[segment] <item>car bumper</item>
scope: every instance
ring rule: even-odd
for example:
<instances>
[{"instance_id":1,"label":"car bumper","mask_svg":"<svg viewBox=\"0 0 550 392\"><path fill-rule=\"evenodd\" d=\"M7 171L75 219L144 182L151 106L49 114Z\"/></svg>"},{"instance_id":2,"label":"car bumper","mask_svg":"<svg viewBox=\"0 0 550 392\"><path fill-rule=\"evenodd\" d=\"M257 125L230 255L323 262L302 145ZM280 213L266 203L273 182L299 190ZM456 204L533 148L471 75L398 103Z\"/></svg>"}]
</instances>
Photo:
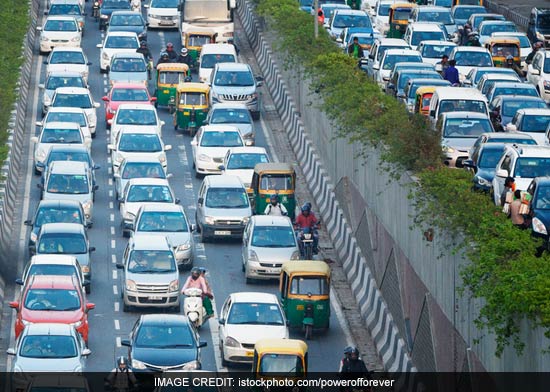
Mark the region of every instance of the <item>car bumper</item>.
<instances>
[{"instance_id":1,"label":"car bumper","mask_svg":"<svg viewBox=\"0 0 550 392\"><path fill-rule=\"evenodd\" d=\"M80 47L81 41L77 41L75 42L68 40L70 41L63 42L41 41L40 44L40 51L43 52L50 52L56 47Z\"/></svg>"},{"instance_id":2,"label":"car bumper","mask_svg":"<svg viewBox=\"0 0 550 392\"><path fill-rule=\"evenodd\" d=\"M176 263L180 266L188 266L192 264L193 262L193 256L192 251L193 250L190 249L183 251L178 251L174 250L175 252Z\"/></svg>"},{"instance_id":3,"label":"car bumper","mask_svg":"<svg viewBox=\"0 0 550 392\"><path fill-rule=\"evenodd\" d=\"M149 17L148 16L147 21L149 24L148 28L176 28L178 27L177 22L177 18L175 19L167 20L155 18L151 18Z\"/></svg>"},{"instance_id":4,"label":"car bumper","mask_svg":"<svg viewBox=\"0 0 550 392\"><path fill-rule=\"evenodd\" d=\"M208 225L204 224L201 229L205 235L209 237L230 238L242 238L244 229L244 226L236 225L226 226L228 225Z\"/></svg>"},{"instance_id":5,"label":"car bumper","mask_svg":"<svg viewBox=\"0 0 550 392\"><path fill-rule=\"evenodd\" d=\"M280 274L282 266L276 267L272 267L273 263L253 262L247 261L246 270L246 277L256 279L270 280L273 279L279 279Z\"/></svg>"},{"instance_id":6,"label":"car bumper","mask_svg":"<svg viewBox=\"0 0 550 392\"><path fill-rule=\"evenodd\" d=\"M168 307L175 306L179 305L179 292L167 293L160 293L156 294L150 293L145 293L130 291L125 291L124 302L126 305L138 307Z\"/></svg>"},{"instance_id":7,"label":"car bumper","mask_svg":"<svg viewBox=\"0 0 550 392\"><path fill-rule=\"evenodd\" d=\"M451 153L446 153L445 155L445 159L444 164L448 166L448 167L457 168L463 168L463 161L468 159L468 152L459 151L455 150L455 152Z\"/></svg>"},{"instance_id":8,"label":"car bumper","mask_svg":"<svg viewBox=\"0 0 550 392\"><path fill-rule=\"evenodd\" d=\"M253 353L254 353L253 349L248 349L240 347L228 347L224 344L223 348L224 352L224 359L230 362L241 363L251 363L253 360Z\"/></svg>"},{"instance_id":9,"label":"car bumper","mask_svg":"<svg viewBox=\"0 0 550 392\"><path fill-rule=\"evenodd\" d=\"M196 165L195 163L196 168L196 172L198 173L207 175L208 174L221 174L221 169L220 171L219 167L223 163L210 161L210 162L201 161L197 161Z\"/></svg>"},{"instance_id":10,"label":"car bumper","mask_svg":"<svg viewBox=\"0 0 550 392\"><path fill-rule=\"evenodd\" d=\"M110 58L108 59L104 59L101 55L100 62L100 66L101 70L106 71L108 66L109 66L110 62Z\"/></svg>"}]
</instances>

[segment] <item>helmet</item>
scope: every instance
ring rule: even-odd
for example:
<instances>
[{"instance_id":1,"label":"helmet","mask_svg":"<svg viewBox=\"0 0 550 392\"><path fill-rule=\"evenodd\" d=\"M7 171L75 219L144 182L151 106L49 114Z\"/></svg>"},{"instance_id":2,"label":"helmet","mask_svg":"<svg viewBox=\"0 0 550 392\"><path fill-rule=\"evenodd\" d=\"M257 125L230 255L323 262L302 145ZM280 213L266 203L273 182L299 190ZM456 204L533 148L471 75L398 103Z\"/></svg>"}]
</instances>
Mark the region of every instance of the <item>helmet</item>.
<instances>
[{"instance_id":1,"label":"helmet","mask_svg":"<svg viewBox=\"0 0 550 392\"><path fill-rule=\"evenodd\" d=\"M182 47L181 50L181 54L183 55L187 55L188 51L188 49L184 47Z\"/></svg>"},{"instance_id":2,"label":"helmet","mask_svg":"<svg viewBox=\"0 0 550 392\"><path fill-rule=\"evenodd\" d=\"M276 194L274 194L270 196L270 200L273 204L273 202L278 202L278 195Z\"/></svg>"},{"instance_id":3,"label":"helmet","mask_svg":"<svg viewBox=\"0 0 550 392\"><path fill-rule=\"evenodd\" d=\"M349 346L344 349L344 354L346 355L350 355L354 348L355 347Z\"/></svg>"},{"instance_id":4,"label":"helmet","mask_svg":"<svg viewBox=\"0 0 550 392\"><path fill-rule=\"evenodd\" d=\"M147 41L143 40L141 41L140 42L140 46L143 47L147 46Z\"/></svg>"},{"instance_id":5,"label":"helmet","mask_svg":"<svg viewBox=\"0 0 550 392\"><path fill-rule=\"evenodd\" d=\"M513 60L514 60L514 57L511 55L507 55L506 57L506 61Z\"/></svg>"},{"instance_id":6,"label":"helmet","mask_svg":"<svg viewBox=\"0 0 550 392\"><path fill-rule=\"evenodd\" d=\"M359 351L357 347L352 347L350 352L350 356L356 356L358 359L359 355Z\"/></svg>"},{"instance_id":7,"label":"helmet","mask_svg":"<svg viewBox=\"0 0 550 392\"><path fill-rule=\"evenodd\" d=\"M191 274L201 274L201 269L198 267L193 267L191 270Z\"/></svg>"},{"instance_id":8,"label":"helmet","mask_svg":"<svg viewBox=\"0 0 550 392\"><path fill-rule=\"evenodd\" d=\"M478 34L475 32L470 32L468 35L469 38L472 38L477 37Z\"/></svg>"},{"instance_id":9,"label":"helmet","mask_svg":"<svg viewBox=\"0 0 550 392\"><path fill-rule=\"evenodd\" d=\"M166 47L167 49L172 48L175 46L170 42L168 43L167 43Z\"/></svg>"},{"instance_id":10,"label":"helmet","mask_svg":"<svg viewBox=\"0 0 550 392\"><path fill-rule=\"evenodd\" d=\"M169 56L167 52L162 52L161 55L162 58L168 58Z\"/></svg>"},{"instance_id":11,"label":"helmet","mask_svg":"<svg viewBox=\"0 0 550 392\"><path fill-rule=\"evenodd\" d=\"M117 366L119 367L123 366L127 366L127 359L123 356L119 356L121 357L117 358Z\"/></svg>"},{"instance_id":12,"label":"helmet","mask_svg":"<svg viewBox=\"0 0 550 392\"><path fill-rule=\"evenodd\" d=\"M186 78L185 76L184 82L191 82L192 80L193 79L189 76L187 76Z\"/></svg>"},{"instance_id":13,"label":"helmet","mask_svg":"<svg viewBox=\"0 0 550 392\"><path fill-rule=\"evenodd\" d=\"M201 274L203 274L207 272L207 269L204 267L197 267Z\"/></svg>"},{"instance_id":14,"label":"helmet","mask_svg":"<svg viewBox=\"0 0 550 392\"><path fill-rule=\"evenodd\" d=\"M308 212L308 214L311 210L311 207L309 203L305 203L301 208L302 213L303 212Z\"/></svg>"}]
</instances>

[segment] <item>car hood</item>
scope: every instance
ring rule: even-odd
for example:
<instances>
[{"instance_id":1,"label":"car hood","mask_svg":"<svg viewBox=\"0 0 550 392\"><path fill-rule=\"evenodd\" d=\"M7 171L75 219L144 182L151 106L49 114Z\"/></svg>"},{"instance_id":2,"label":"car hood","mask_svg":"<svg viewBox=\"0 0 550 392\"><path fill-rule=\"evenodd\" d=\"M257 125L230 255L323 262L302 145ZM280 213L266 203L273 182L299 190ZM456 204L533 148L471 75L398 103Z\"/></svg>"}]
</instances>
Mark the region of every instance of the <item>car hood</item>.
<instances>
[{"instance_id":1,"label":"car hood","mask_svg":"<svg viewBox=\"0 0 550 392\"><path fill-rule=\"evenodd\" d=\"M83 203L92 199L91 195L90 193L84 194L67 194L53 193L49 193L45 191L43 194L43 200L75 200L81 202L79 203Z\"/></svg>"},{"instance_id":2,"label":"car hood","mask_svg":"<svg viewBox=\"0 0 550 392\"><path fill-rule=\"evenodd\" d=\"M139 72L119 72L109 71L109 78L111 82L126 83L138 83L136 84L142 83L147 80L147 71Z\"/></svg>"},{"instance_id":3,"label":"car hood","mask_svg":"<svg viewBox=\"0 0 550 392\"><path fill-rule=\"evenodd\" d=\"M204 147L201 146L197 147L197 156L201 154L204 154L212 158L224 158L230 148L231 147Z\"/></svg>"},{"instance_id":4,"label":"car hood","mask_svg":"<svg viewBox=\"0 0 550 392\"><path fill-rule=\"evenodd\" d=\"M77 370L81 370L81 363L79 357L67 358L50 358L46 359L42 358L29 358L18 356L16 362L15 366L23 372L64 372L71 373Z\"/></svg>"},{"instance_id":5,"label":"car hood","mask_svg":"<svg viewBox=\"0 0 550 392\"><path fill-rule=\"evenodd\" d=\"M148 157L150 156L159 159L165 151L151 152L123 152L117 151L117 156L119 156L123 158L123 159L130 158L135 158Z\"/></svg>"},{"instance_id":6,"label":"car hood","mask_svg":"<svg viewBox=\"0 0 550 392\"><path fill-rule=\"evenodd\" d=\"M127 269L125 272L125 277L126 279L135 281L137 285L138 284L163 285L167 285L174 280L178 280L178 273L177 268L174 272L160 273L139 273L129 272Z\"/></svg>"},{"instance_id":7,"label":"car hood","mask_svg":"<svg viewBox=\"0 0 550 392\"><path fill-rule=\"evenodd\" d=\"M290 260L293 253L299 249L295 246L286 248L276 248L260 247L250 246L249 249L254 251L257 255L259 260L262 262L270 262L283 263Z\"/></svg>"},{"instance_id":8,"label":"car hood","mask_svg":"<svg viewBox=\"0 0 550 392\"><path fill-rule=\"evenodd\" d=\"M250 344L254 344L259 340L265 338L283 339L288 337L287 327L284 325L279 326L265 325L250 325L248 324L244 325L226 324L225 328L226 336L236 339L239 343Z\"/></svg>"},{"instance_id":9,"label":"car hood","mask_svg":"<svg viewBox=\"0 0 550 392\"><path fill-rule=\"evenodd\" d=\"M170 16L177 16L178 12L176 8L149 8L148 15Z\"/></svg>"},{"instance_id":10,"label":"car hood","mask_svg":"<svg viewBox=\"0 0 550 392\"><path fill-rule=\"evenodd\" d=\"M79 35L79 31L43 31L41 35L42 37L46 37L49 39L63 39L68 40L75 36Z\"/></svg>"},{"instance_id":11,"label":"car hood","mask_svg":"<svg viewBox=\"0 0 550 392\"><path fill-rule=\"evenodd\" d=\"M231 209L225 208L211 208L204 206L204 215L213 217L217 220L233 220L237 218L241 219L245 217L250 217L252 214L250 207L244 208L239 208Z\"/></svg>"},{"instance_id":12,"label":"car hood","mask_svg":"<svg viewBox=\"0 0 550 392\"><path fill-rule=\"evenodd\" d=\"M82 309L67 311L46 311L30 310L23 307L21 310L22 319L28 321L32 322L47 323L73 323L78 321L82 319L83 313Z\"/></svg>"},{"instance_id":13,"label":"car hood","mask_svg":"<svg viewBox=\"0 0 550 392\"><path fill-rule=\"evenodd\" d=\"M197 348L193 347L185 348L149 348L133 347L132 352L132 358L143 362L153 367L158 366L171 366L169 367L180 365L193 361L197 359Z\"/></svg>"},{"instance_id":14,"label":"car hood","mask_svg":"<svg viewBox=\"0 0 550 392\"><path fill-rule=\"evenodd\" d=\"M146 31L145 27L141 26L117 26L109 25L109 32L114 31L133 32L139 35Z\"/></svg>"},{"instance_id":15,"label":"car hood","mask_svg":"<svg viewBox=\"0 0 550 392\"><path fill-rule=\"evenodd\" d=\"M118 110L118 107L123 104L150 104L150 101L148 100L146 101L110 101L108 102L108 106L115 111ZM148 126L146 127L150 127L152 126Z\"/></svg>"},{"instance_id":16,"label":"car hood","mask_svg":"<svg viewBox=\"0 0 550 392\"><path fill-rule=\"evenodd\" d=\"M535 140L537 144L542 146L545 145L546 139L545 135L546 137L545 132L525 132L521 131L521 133L529 135Z\"/></svg>"},{"instance_id":17,"label":"car hood","mask_svg":"<svg viewBox=\"0 0 550 392\"><path fill-rule=\"evenodd\" d=\"M455 148L462 151L468 151L472 147L476 140L476 138L443 138L443 143L448 146Z\"/></svg>"},{"instance_id":18,"label":"car hood","mask_svg":"<svg viewBox=\"0 0 550 392\"><path fill-rule=\"evenodd\" d=\"M254 170L252 169L230 169L224 171L224 174L236 176L242 181L245 187L246 188L251 187L250 186L254 172Z\"/></svg>"},{"instance_id":19,"label":"car hood","mask_svg":"<svg viewBox=\"0 0 550 392\"><path fill-rule=\"evenodd\" d=\"M48 64L47 68L47 72L49 73L56 72L73 72L82 73L87 71L88 69L88 65L86 64Z\"/></svg>"},{"instance_id":20,"label":"car hood","mask_svg":"<svg viewBox=\"0 0 550 392\"><path fill-rule=\"evenodd\" d=\"M210 79L210 76L213 70L213 68L200 68L199 71L199 80L202 81L206 81Z\"/></svg>"},{"instance_id":21,"label":"car hood","mask_svg":"<svg viewBox=\"0 0 550 392\"><path fill-rule=\"evenodd\" d=\"M167 237L170 244L174 247L191 242L191 235L187 232L139 232L145 234L149 236L158 236Z\"/></svg>"},{"instance_id":22,"label":"car hood","mask_svg":"<svg viewBox=\"0 0 550 392\"><path fill-rule=\"evenodd\" d=\"M107 54L110 58L114 53L135 53L137 49L138 48L102 48L102 52L107 53Z\"/></svg>"},{"instance_id":23,"label":"car hood","mask_svg":"<svg viewBox=\"0 0 550 392\"><path fill-rule=\"evenodd\" d=\"M237 128L238 128L241 135L242 136L249 134L253 132L253 128L252 124L234 123L225 123L222 125L233 126Z\"/></svg>"},{"instance_id":24,"label":"car hood","mask_svg":"<svg viewBox=\"0 0 550 392\"><path fill-rule=\"evenodd\" d=\"M223 95L249 95L253 94L256 90L256 85L251 85L253 86L214 86L213 89L216 94Z\"/></svg>"}]
</instances>

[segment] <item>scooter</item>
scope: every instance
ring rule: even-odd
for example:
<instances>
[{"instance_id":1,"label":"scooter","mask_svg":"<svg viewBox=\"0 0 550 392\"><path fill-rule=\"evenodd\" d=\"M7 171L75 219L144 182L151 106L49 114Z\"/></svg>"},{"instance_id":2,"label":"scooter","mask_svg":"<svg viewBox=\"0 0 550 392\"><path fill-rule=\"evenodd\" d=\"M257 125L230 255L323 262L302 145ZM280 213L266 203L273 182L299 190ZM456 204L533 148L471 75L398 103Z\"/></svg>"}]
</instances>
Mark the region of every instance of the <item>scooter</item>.
<instances>
[{"instance_id":1,"label":"scooter","mask_svg":"<svg viewBox=\"0 0 550 392\"><path fill-rule=\"evenodd\" d=\"M197 329L201 327L206 320L206 311L203 306L202 297L202 290L198 288L188 288L182 293L186 296L183 303L184 314L188 317L189 321L194 324Z\"/></svg>"}]
</instances>

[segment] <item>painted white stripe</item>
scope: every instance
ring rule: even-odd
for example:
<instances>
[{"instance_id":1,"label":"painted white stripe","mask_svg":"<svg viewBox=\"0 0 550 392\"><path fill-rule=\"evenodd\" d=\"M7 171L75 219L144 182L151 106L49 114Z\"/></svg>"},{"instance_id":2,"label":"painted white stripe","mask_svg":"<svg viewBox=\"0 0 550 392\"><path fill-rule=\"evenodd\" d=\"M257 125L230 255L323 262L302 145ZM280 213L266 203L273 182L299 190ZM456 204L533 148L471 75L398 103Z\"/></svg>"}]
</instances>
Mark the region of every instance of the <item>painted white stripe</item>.
<instances>
[{"instance_id":1,"label":"painted white stripe","mask_svg":"<svg viewBox=\"0 0 550 392\"><path fill-rule=\"evenodd\" d=\"M114 220L114 214L110 214L110 221L113 222Z\"/></svg>"},{"instance_id":2,"label":"painted white stripe","mask_svg":"<svg viewBox=\"0 0 550 392\"><path fill-rule=\"evenodd\" d=\"M115 230L114 226L111 226L110 229L111 235L115 235Z\"/></svg>"},{"instance_id":3,"label":"painted white stripe","mask_svg":"<svg viewBox=\"0 0 550 392\"><path fill-rule=\"evenodd\" d=\"M113 270L112 271L112 278L113 280L117 280L118 278L117 270L115 269Z\"/></svg>"},{"instance_id":4,"label":"painted white stripe","mask_svg":"<svg viewBox=\"0 0 550 392\"><path fill-rule=\"evenodd\" d=\"M120 330L120 323L118 319L115 319L114 321L114 325L116 330Z\"/></svg>"},{"instance_id":5,"label":"painted white stripe","mask_svg":"<svg viewBox=\"0 0 550 392\"><path fill-rule=\"evenodd\" d=\"M114 204L111 200L109 203L109 207L110 209L114 209Z\"/></svg>"},{"instance_id":6,"label":"painted white stripe","mask_svg":"<svg viewBox=\"0 0 550 392\"><path fill-rule=\"evenodd\" d=\"M121 337L116 337L116 344L117 348L121 348L122 347L121 342Z\"/></svg>"},{"instance_id":7,"label":"painted white stripe","mask_svg":"<svg viewBox=\"0 0 550 392\"><path fill-rule=\"evenodd\" d=\"M114 255L111 255L112 263L115 264L116 264L116 255L112 254Z\"/></svg>"},{"instance_id":8,"label":"painted white stripe","mask_svg":"<svg viewBox=\"0 0 550 392\"><path fill-rule=\"evenodd\" d=\"M113 291L114 295L118 295L118 289L117 285L113 285Z\"/></svg>"},{"instance_id":9,"label":"painted white stripe","mask_svg":"<svg viewBox=\"0 0 550 392\"><path fill-rule=\"evenodd\" d=\"M114 303L114 310L115 312L119 312L120 308L120 304L118 301Z\"/></svg>"},{"instance_id":10,"label":"painted white stripe","mask_svg":"<svg viewBox=\"0 0 550 392\"><path fill-rule=\"evenodd\" d=\"M114 240L111 240L111 248L114 249L116 248L116 240L112 239Z\"/></svg>"}]
</instances>

